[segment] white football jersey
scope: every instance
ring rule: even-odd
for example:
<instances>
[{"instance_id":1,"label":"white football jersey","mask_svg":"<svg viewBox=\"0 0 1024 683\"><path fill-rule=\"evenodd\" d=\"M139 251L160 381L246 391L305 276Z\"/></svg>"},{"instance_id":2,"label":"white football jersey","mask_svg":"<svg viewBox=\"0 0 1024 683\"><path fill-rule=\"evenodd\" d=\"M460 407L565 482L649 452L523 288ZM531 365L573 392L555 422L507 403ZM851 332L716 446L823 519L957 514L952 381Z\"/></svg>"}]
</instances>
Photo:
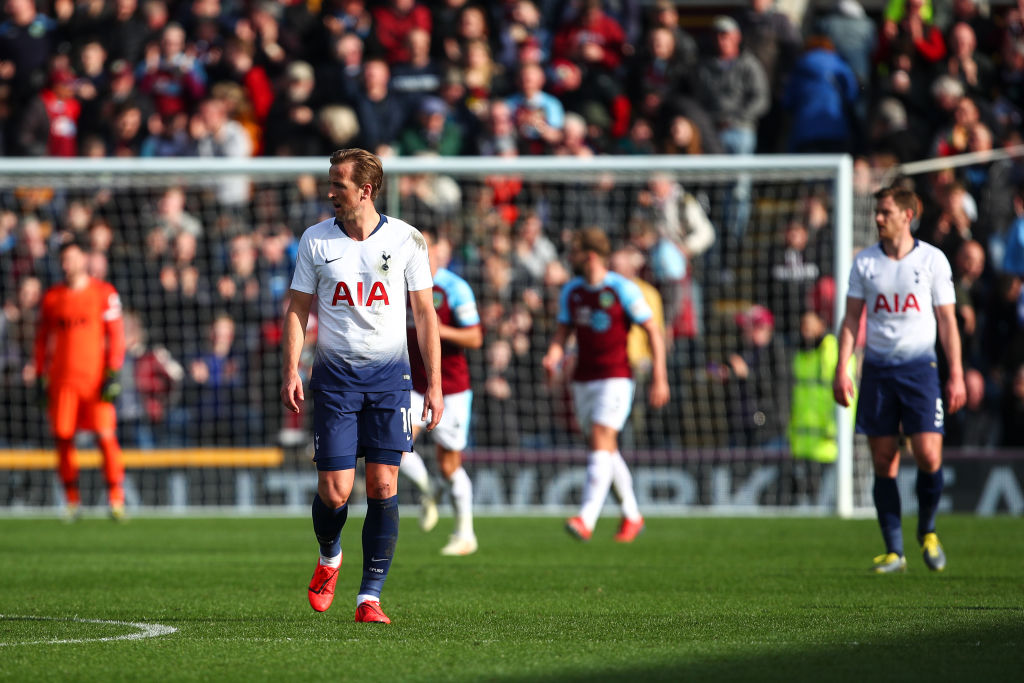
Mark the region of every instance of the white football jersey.
<instances>
[{"instance_id":1,"label":"white football jersey","mask_svg":"<svg viewBox=\"0 0 1024 683\"><path fill-rule=\"evenodd\" d=\"M406 292L433 288L425 240L419 231L403 221L381 214L380 223L365 241L352 240L333 217L309 227L301 237L291 289L316 295L318 299L318 327L317 350L310 383L310 388L333 390L384 391L411 388L411 382L406 336Z\"/></svg>"},{"instance_id":2,"label":"white football jersey","mask_svg":"<svg viewBox=\"0 0 1024 683\"><path fill-rule=\"evenodd\" d=\"M864 300L867 313L866 359L874 364L891 366L919 360L935 360L936 325L934 307L956 303L950 264L942 251L931 245L915 239L915 246L907 256L899 260L888 257L878 243L861 251L854 260L849 279L849 296Z\"/></svg>"}]
</instances>

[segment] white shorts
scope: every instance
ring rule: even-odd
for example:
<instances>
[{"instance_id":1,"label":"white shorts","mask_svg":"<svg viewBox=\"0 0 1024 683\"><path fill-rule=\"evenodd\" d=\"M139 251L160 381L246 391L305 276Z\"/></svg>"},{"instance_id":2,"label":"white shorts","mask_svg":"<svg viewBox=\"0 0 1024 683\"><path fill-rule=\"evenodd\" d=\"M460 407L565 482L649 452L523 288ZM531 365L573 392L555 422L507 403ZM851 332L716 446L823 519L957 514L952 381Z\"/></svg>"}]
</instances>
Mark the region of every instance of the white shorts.
<instances>
[{"instance_id":1,"label":"white shorts","mask_svg":"<svg viewBox=\"0 0 1024 683\"><path fill-rule=\"evenodd\" d=\"M635 387L634 379L620 377L572 383L573 402L577 421L584 433L589 432L591 426L597 424L621 431L630 415Z\"/></svg>"},{"instance_id":2,"label":"white shorts","mask_svg":"<svg viewBox=\"0 0 1024 683\"><path fill-rule=\"evenodd\" d=\"M473 393L471 389L466 391L444 396L444 411L439 423L431 433L431 437L443 448L454 451L464 451L468 443L472 399ZM423 409L424 396L412 390L411 395L411 413L413 425L425 429L427 422L419 420Z\"/></svg>"}]
</instances>

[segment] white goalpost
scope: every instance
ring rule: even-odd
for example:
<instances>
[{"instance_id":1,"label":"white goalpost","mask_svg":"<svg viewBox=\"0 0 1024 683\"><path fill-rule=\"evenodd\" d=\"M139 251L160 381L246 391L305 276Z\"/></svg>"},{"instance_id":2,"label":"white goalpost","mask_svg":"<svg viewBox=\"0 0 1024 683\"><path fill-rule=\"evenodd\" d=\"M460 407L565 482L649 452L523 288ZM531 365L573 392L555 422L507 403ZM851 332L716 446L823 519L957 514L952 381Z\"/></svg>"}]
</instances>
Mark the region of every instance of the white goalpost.
<instances>
[{"instance_id":1,"label":"white goalpost","mask_svg":"<svg viewBox=\"0 0 1024 683\"><path fill-rule=\"evenodd\" d=\"M564 248L573 229L595 225L606 229L615 247L644 257L640 275L657 285L667 317L673 401L661 412L644 407L644 361L637 361L639 391L620 446L632 469L644 514L858 514L871 505L865 454L856 448L850 412L828 404L815 409L834 413L835 462L796 460L789 449L794 357L801 348L801 316L813 310L834 334L844 307L856 219L854 201L852 160L840 155L782 155L774 156L637 156L578 158L387 158L379 210L448 235L454 247L451 266L473 286L485 328L485 348L469 354L475 399L467 461L479 514L560 514L579 499L587 457L563 385L547 383L539 363L552 331L558 291L568 274ZM61 233L78 232L92 244L91 269L114 284L122 296L133 335L126 395L118 399L119 433L126 454L128 509L185 513L215 509L244 513L305 510L316 484L310 460L308 422L287 416L278 402L280 328L297 238L305 227L332 214L326 201L327 156L320 158L195 159L0 159L0 244L0 292L8 312L0 332L0 515L49 510L62 503L45 415L23 369L31 362L32 296L59 278L54 249ZM102 501L103 484L91 439L80 436L85 505ZM763 310L771 312L773 335L763 348L744 331ZM705 215L714 233L713 244L686 244L687 223ZM551 264L538 256L530 230L536 226L562 257ZM682 261L669 259L660 239L684 245ZM424 443L425 460L432 465L432 445Z\"/></svg>"}]
</instances>

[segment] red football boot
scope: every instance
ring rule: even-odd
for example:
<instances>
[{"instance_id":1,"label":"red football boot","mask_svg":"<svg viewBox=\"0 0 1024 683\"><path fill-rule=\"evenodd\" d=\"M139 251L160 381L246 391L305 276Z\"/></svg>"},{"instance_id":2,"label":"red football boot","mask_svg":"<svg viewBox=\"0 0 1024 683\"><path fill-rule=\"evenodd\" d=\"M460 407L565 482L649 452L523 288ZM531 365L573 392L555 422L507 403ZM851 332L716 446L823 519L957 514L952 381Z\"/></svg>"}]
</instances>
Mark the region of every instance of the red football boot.
<instances>
[{"instance_id":1,"label":"red football boot","mask_svg":"<svg viewBox=\"0 0 1024 683\"><path fill-rule=\"evenodd\" d=\"M587 528L581 517L577 516L571 518L566 521L565 526L566 530L574 537L582 541L590 541L593 532Z\"/></svg>"},{"instance_id":2,"label":"red football boot","mask_svg":"<svg viewBox=\"0 0 1024 683\"><path fill-rule=\"evenodd\" d=\"M380 607L380 603L376 601L364 601L358 605L355 615L354 621L358 623L374 623L391 624L390 620L382 611Z\"/></svg>"},{"instance_id":3,"label":"red football boot","mask_svg":"<svg viewBox=\"0 0 1024 683\"><path fill-rule=\"evenodd\" d=\"M340 567L334 568L323 565L318 562L308 588L308 599L311 606L315 611L322 612L329 608L333 600Z\"/></svg>"},{"instance_id":4,"label":"red football boot","mask_svg":"<svg viewBox=\"0 0 1024 683\"><path fill-rule=\"evenodd\" d=\"M630 543L644 530L645 525L642 517L637 520L622 519L618 533L614 536L614 541L622 543Z\"/></svg>"}]
</instances>

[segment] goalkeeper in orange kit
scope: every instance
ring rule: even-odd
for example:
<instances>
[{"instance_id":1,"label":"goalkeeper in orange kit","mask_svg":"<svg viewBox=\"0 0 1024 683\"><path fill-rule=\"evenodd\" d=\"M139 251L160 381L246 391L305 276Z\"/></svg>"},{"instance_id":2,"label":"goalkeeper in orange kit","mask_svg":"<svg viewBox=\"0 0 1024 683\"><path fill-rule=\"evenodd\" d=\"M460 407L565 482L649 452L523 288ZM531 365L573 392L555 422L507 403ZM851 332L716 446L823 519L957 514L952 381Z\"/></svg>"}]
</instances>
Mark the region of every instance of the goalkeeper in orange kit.
<instances>
[{"instance_id":1,"label":"goalkeeper in orange kit","mask_svg":"<svg viewBox=\"0 0 1024 683\"><path fill-rule=\"evenodd\" d=\"M43 298L35 344L35 366L43 394L46 399L58 455L58 473L64 488L67 507L65 515L69 521L76 520L80 512L79 474L74 443L76 431L82 429L95 432L103 458L111 516L117 520L124 519L123 464L121 450L116 434L116 413L112 402L120 391L118 376L124 357L124 338L120 298L113 286L90 276L87 271L87 255L80 243L69 241L60 247L60 263L65 281L48 289Z\"/></svg>"}]
</instances>

